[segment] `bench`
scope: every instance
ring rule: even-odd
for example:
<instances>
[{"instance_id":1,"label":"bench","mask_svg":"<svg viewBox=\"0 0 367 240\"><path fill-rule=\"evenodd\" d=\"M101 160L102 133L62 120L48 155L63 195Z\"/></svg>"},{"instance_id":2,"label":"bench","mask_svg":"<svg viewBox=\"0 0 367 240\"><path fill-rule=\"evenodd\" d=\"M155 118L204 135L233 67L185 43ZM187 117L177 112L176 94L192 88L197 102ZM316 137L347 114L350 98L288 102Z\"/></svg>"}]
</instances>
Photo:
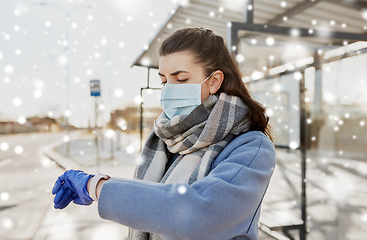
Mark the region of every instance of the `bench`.
<instances>
[{"instance_id":1,"label":"bench","mask_svg":"<svg viewBox=\"0 0 367 240\"><path fill-rule=\"evenodd\" d=\"M303 231L303 220L294 216L291 214L281 210L272 210L267 207L263 205L263 210L261 211L259 223L259 229L270 236L276 239L281 240L294 240L293 236L289 232L289 230L298 229L300 235L300 239L302 239ZM276 231L280 231L285 235L283 235Z\"/></svg>"}]
</instances>

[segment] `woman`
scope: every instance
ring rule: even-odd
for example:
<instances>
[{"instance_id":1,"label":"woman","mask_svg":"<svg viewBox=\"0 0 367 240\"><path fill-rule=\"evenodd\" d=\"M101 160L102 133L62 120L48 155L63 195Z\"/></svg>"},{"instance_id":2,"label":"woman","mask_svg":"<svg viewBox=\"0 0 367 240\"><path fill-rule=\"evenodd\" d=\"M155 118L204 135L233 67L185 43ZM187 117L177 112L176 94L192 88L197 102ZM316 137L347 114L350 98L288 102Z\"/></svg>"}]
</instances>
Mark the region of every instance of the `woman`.
<instances>
[{"instance_id":1,"label":"woman","mask_svg":"<svg viewBox=\"0 0 367 240\"><path fill-rule=\"evenodd\" d=\"M72 201L77 204L88 205L97 199L99 212L101 217L130 227L130 239L217 239L221 240L236 239L257 239L258 225L261 203L271 177L275 164L275 151L264 107L252 99L241 79L240 72L224 43L223 38L214 34L211 30L199 28L179 29L163 42L159 51L159 73L162 83L161 105L164 111L157 119L141 153L141 163L136 167L135 180L127 180L119 178L110 178L106 175L90 175L80 171L70 170L66 172L57 180L53 189L55 208L64 208Z\"/></svg>"}]
</instances>

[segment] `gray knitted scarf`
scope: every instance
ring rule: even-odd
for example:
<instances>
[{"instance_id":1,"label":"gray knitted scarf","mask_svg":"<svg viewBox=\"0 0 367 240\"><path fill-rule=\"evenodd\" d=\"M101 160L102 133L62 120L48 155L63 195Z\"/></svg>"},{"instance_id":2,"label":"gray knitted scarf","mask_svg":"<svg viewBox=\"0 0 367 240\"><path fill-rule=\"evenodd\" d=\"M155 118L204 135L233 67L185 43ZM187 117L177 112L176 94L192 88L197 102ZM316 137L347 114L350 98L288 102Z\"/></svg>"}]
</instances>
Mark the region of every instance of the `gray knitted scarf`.
<instances>
[{"instance_id":1,"label":"gray knitted scarf","mask_svg":"<svg viewBox=\"0 0 367 240\"><path fill-rule=\"evenodd\" d=\"M177 115L170 120L163 112L156 120L152 131L148 137L140 156L140 160L135 173L135 179L139 179L148 181L166 183L186 183L190 184L205 177L210 171L212 162L221 151L225 148L235 135L248 131L250 124L248 113L248 108L240 98L221 93L219 98L214 95L196 108L188 115ZM132 229L129 230L130 240L159 240L162 238L157 234L152 234ZM179 155L165 173L166 165L172 153L179 153Z\"/></svg>"}]
</instances>

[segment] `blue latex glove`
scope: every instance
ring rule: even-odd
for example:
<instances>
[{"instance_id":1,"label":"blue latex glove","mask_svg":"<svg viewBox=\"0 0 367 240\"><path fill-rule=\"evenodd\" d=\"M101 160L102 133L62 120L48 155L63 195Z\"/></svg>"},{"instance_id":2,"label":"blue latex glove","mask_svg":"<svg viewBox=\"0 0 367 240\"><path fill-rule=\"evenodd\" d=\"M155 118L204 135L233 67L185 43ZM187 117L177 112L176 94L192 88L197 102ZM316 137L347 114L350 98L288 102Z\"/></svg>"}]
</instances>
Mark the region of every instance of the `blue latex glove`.
<instances>
[{"instance_id":1,"label":"blue latex glove","mask_svg":"<svg viewBox=\"0 0 367 240\"><path fill-rule=\"evenodd\" d=\"M89 179L95 175L86 174L82 171L78 170L68 170L62 175L57 179L53 188L52 192L55 196L54 201L56 209L64 209L72 200L75 204L84 205L89 205L94 201L90 197L87 188L87 184Z\"/></svg>"},{"instance_id":2,"label":"blue latex glove","mask_svg":"<svg viewBox=\"0 0 367 240\"><path fill-rule=\"evenodd\" d=\"M54 200L55 206L54 204L55 209L62 209L69 205L70 202L77 198L78 195L70 185L71 184L67 181L62 184L57 183L56 182L52 193L55 194L56 194ZM56 189L55 186L58 185L58 190L54 190Z\"/></svg>"}]
</instances>

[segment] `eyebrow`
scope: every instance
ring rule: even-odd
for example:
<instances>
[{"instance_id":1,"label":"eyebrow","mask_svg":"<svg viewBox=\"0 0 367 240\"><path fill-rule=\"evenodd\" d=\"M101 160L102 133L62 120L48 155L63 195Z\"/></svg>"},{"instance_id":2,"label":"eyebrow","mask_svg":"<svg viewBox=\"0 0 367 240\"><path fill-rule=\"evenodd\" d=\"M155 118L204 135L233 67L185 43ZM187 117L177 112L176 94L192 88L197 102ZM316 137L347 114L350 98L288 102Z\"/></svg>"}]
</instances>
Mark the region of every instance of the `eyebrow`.
<instances>
[{"instance_id":1,"label":"eyebrow","mask_svg":"<svg viewBox=\"0 0 367 240\"><path fill-rule=\"evenodd\" d=\"M179 70L177 71L176 71L170 74L171 76L175 76L181 73L190 73L187 71L183 70ZM158 71L158 75L162 76L166 76L165 75L159 72Z\"/></svg>"}]
</instances>

